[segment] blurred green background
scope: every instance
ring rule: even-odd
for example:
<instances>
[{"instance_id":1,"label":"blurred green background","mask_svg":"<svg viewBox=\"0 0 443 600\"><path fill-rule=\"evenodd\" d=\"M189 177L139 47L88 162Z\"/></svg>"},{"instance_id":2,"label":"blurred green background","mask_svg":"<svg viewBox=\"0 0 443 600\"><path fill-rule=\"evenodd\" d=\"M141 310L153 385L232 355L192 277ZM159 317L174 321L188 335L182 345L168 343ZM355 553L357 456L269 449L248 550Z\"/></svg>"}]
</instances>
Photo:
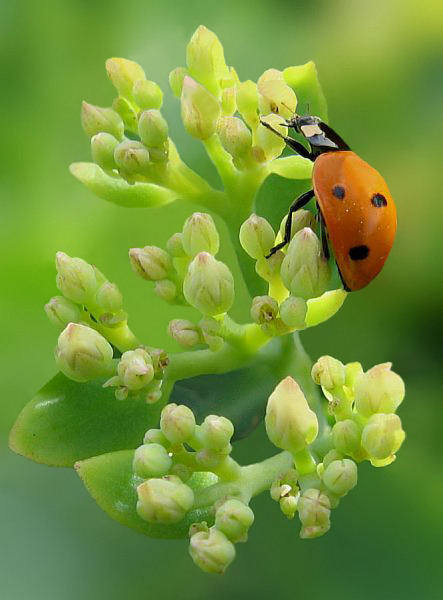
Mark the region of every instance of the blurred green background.
<instances>
[{"instance_id":1,"label":"blurred green background","mask_svg":"<svg viewBox=\"0 0 443 600\"><path fill-rule=\"evenodd\" d=\"M2 374L0 496L1 533L0 594L5 600L146 598L192 600L271 596L352 599L443 598L443 488L442 469L443 411L441 398L443 281L441 260L443 95L443 4L437 0L305 0L190 1L106 0L0 0L1 128L0 237L2 341L1 356ZM115 55L137 60L165 91L164 110L173 136L188 163L210 178L214 175L198 144L186 135L179 119L179 105L167 88L168 71L185 62L185 45L199 23L215 31L224 45L227 62L236 67L241 79L255 79L268 67L282 68L314 59L329 105L331 124L358 153L383 173L397 202L399 218L398 238L384 271L367 289L351 295L340 313L328 323L302 336L312 358L328 353L345 361L360 360L365 368L389 360L406 381L407 397L399 412L408 436L395 464L384 470L361 466L359 485L334 513L331 532L317 540L300 541L296 521L288 522L265 494L255 501L256 520L247 545L238 545L238 558L222 578L203 574L192 565L185 541L168 542L149 540L113 522L96 507L73 471L35 465L7 450L7 433L22 406L55 372L52 353L57 334L44 315L42 306L55 292L54 254L58 249L93 262L123 289L134 329L150 343L173 349L165 334L166 321L177 314L150 294L149 286L132 274L127 258L128 247L162 243L179 228L192 208L178 204L148 211L120 209L95 198L66 171L70 162L89 159L89 144L80 127L79 114L81 100L107 106L114 94L104 70L104 59ZM237 444L236 456L243 461L257 460L272 451L260 429L250 439Z\"/></svg>"}]
</instances>

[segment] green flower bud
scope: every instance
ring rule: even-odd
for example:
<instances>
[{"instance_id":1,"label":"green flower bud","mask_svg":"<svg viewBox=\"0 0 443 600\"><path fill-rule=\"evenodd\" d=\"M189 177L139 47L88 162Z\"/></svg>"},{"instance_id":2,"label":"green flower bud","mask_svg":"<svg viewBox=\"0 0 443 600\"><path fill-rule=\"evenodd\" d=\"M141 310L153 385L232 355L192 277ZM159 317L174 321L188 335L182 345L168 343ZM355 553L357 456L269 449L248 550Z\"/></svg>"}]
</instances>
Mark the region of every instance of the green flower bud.
<instances>
[{"instance_id":1,"label":"green flower bud","mask_svg":"<svg viewBox=\"0 0 443 600\"><path fill-rule=\"evenodd\" d=\"M152 523L175 523L181 520L192 507L194 500L194 495L192 489L182 482L178 477L172 475L168 475L160 479L155 478L149 479L141 484L137 488L138 499L137 506L137 511L140 517L145 520Z\"/></svg>"},{"instance_id":2,"label":"green flower bud","mask_svg":"<svg viewBox=\"0 0 443 600\"><path fill-rule=\"evenodd\" d=\"M150 428L145 434L143 441L144 444L157 444L161 445L165 447L169 446L169 442L160 429Z\"/></svg>"},{"instance_id":3,"label":"green flower bud","mask_svg":"<svg viewBox=\"0 0 443 600\"><path fill-rule=\"evenodd\" d=\"M186 256L183 245L182 237L182 233L174 233L168 240L166 244L166 249L169 254L174 258L182 258Z\"/></svg>"},{"instance_id":4,"label":"green flower bud","mask_svg":"<svg viewBox=\"0 0 443 600\"><path fill-rule=\"evenodd\" d=\"M178 98L182 95L183 83L185 77L189 75L189 71L184 67L178 67L172 71L169 75L169 81L170 87L174 95Z\"/></svg>"},{"instance_id":5,"label":"green flower bud","mask_svg":"<svg viewBox=\"0 0 443 600\"><path fill-rule=\"evenodd\" d=\"M96 273L93 267L81 258L72 258L62 252L57 252L56 257L56 263L57 273L56 284L59 290L70 300L82 304L96 292L97 284Z\"/></svg>"},{"instance_id":6,"label":"green flower bud","mask_svg":"<svg viewBox=\"0 0 443 600\"><path fill-rule=\"evenodd\" d=\"M79 322L82 318L83 312L77 304L62 296L57 296L52 298L44 307L44 309L50 321L57 326L63 328L69 323L74 323Z\"/></svg>"},{"instance_id":7,"label":"green flower bud","mask_svg":"<svg viewBox=\"0 0 443 600\"><path fill-rule=\"evenodd\" d=\"M363 373L363 369L360 363L356 362L352 362L354 363L349 363L345 365L345 376L346 380L345 385L353 390L355 384L357 380Z\"/></svg>"},{"instance_id":8,"label":"green flower bud","mask_svg":"<svg viewBox=\"0 0 443 600\"><path fill-rule=\"evenodd\" d=\"M137 132L137 114L131 102L121 96L119 96L113 100L112 104L112 108L119 114L122 119L124 123L125 129L135 133Z\"/></svg>"},{"instance_id":9,"label":"green flower bud","mask_svg":"<svg viewBox=\"0 0 443 600\"><path fill-rule=\"evenodd\" d=\"M209 316L213 316L227 312L233 304L234 298L234 279L228 267L223 263L217 260L210 254L206 252L200 252L193 260L190 264L183 285L183 293L188 303L205 315Z\"/></svg>"},{"instance_id":10,"label":"green flower bud","mask_svg":"<svg viewBox=\"0 0 443 600\"><path fill-rule=\"evenodd\" d=\"M394 414L374 414L368 421L363 430L362 435L362 445L372 459L383 461L390 458L390 463L395 458L395 454L399 449L405 438L405 433L402 428L400 418Z\"/></svg>"},{"instance_id":11,"label":"green flower bud","mask_svg":"<svg viewBox=\"0 0 443 600\"><path fill-rule=\"evenodd\" d=\"M222 574L235 558L235 548L232 542L222 532L215 528L211 528L208 532L200 531L191 536L189 549L190 554L195 564L205 572Z\"/></svg>"},{"instance_id":12,"label":"green flower bud","mask_svg":"<svg viewBox=\"0 0 443 600\"><path fill-rule=\"evenodd\" d=\"M231 116L224 116L218 121L217 130L220 140L225 150L234 158L240 158L246 155L251 150L252 144L252 136L250 131L245 124L240 118Z\"/></svg>"},{"instance_id":13,"label":"green flower bud","mask_svg":"<svg viewBox=\"0 0 443 600\"><path fill-rule=\"evenodd\" d=\"M137 391L148 385L152 380L154 376L154 368L152 364L152 360L148 352L141 348L131 351L126 351L122 356L118 364L117 371L123 386L132 391Z\"/></svg>"},{"instance_id":14,"label":"green flower bud","mask_svg":"<svg viewBox=\"0 0 443 600\"><path fill-rule=\"evenodd\" d=\"M169 362L169 357L166 351L162 349L149 347L144 347L149 354L151 358L154 369L156 375L162 372L168 366Z\"/></svg>"},{"instance_id":15,"label":"green flower bud","mask_svg":"<svg viewBox=\"0 0 443 600\"><path fill-rule=\"evenodd\" d=\"M327 106L325 98L319 82L316 68L314 62L311 61L303 65L289 67L283 70L283 77L285 81L290 87L296 91L300 98L309 98L311 102L310 107L311 114L317 115L324 119L327 117Z\"/></svg>"},{"instance_id":16,"label":"green flower bud","mask_svg":"<svg viewBox=\"0 0 443 600\"><path fill-rule=\"evenodd\" d=\"M279 280L281 265L285 256L285 254L280 250L279 250L268 258L263 257L258 259L256 263L255 269L257 274L263 279L269 283L275 283L277 279Z\"/></svg>"},{"instance_id":17,"label":"green flower bud","mask_svg":"<svg viewBox=\"0 0 443 600\"><path fill-rule=\"evenodd\" d=\"M200 332L198 327L190 321L182 319L174 319L169 324L168 329L168 333L182 348L190 348L196 345L200 342Z\"/></svg>"},{"instance_id":18,"label":"green flower bud","mask_svg":"<svg viewBox=\"0 0 443 600\"><path fill-rule=\"evenodd\" d=\"M245 121L251 128L255 129L259 125L258 108L258 95L257 86L251 79L244 82L238 83L236 87L236 101L238 110Z\"/></svg>"},{"instance_id":19,"label":"green flower bud","mask_svg":"<svg viewBox=\"0 0 443 600\"><path fill-rule=\"evenodd\" d=\"M228 445L234 433L234 427L230 420L222 416L208 415L204 420L199 429L199 438L205 448L215 450L222 450Z\"/></svg>"},{"instance_id":20,"label":"green flower bud","mask_svg":"<svg viewBox=\"0 0 443 600\"><path fill-rule=\"evenodd\" d=\"M122 58L111 58L106 61L106 69L109 78L116 89L121 96L131 99L133 87L136 81L145 79L145 75L144 71L140 65L133 61Z\"/></svg>"},{"instance_id":21,"label":"green flower bud","mask_svg":"<svg viewBox=\"0 0 443 600\"><path fill-rule=\"evenodd\" d=\"M320 385L327 390L332 390L337 387L342 387L345 383L345 367L340 361L330 356L324 356L319 358L312 368L311 374L312 378L317 385Z\"/></svg>"},{"instance_id":22,"label":"green flower bud","mask_svg":"<svg viewBox=\"0 0 443 600\"><path fill-rule=\"evenodd\" d=\"M296 211L292 214L291 225L291 240L297 232L307 227L308 227L314 231L316 226L315 222L315 218L313 214L309 210L301 209ZM282 219L279 230L283 239L288 215L287 215Z\"/></svg>"},{"instance_id":23,"label":"green flower bud","mask_svg":"<svg viewBox=\"0 0 443 600\"><path fill-rule=\"evenodd\" d=\"M301 298L297 298L293 296L288 296L280 306L280 316L283 322L289 327L298 329L302 329L306 325L305 320L307 309L306 301Z\"/></svg>"},{"instance_id":24,"label":"green flower bud","mask_svg":"<svg viewBox=\"0 0 443 600\"><path fill-rule=\"evenodd\" d=\"M253 298L250 314L253 321L258 324L262 325L270 322L277 318L279 308L277 303L275 299L270 296L258 296Z\"/></svg>"},{"instance_id":25,"label":"green flower bud","mask_svg":"<svg viewBox=\"0 0 443 600\"><path fill-rule=\"evenodd\" d=\"M325 485L335 494L339 496L344 496L353 488L357 485L358 470L355 462L349 459L333 460L325 470L322 478Z\"/></svg>"},{"instance_id":26,"label":"green flower bud","mask_svg":"<svg viewBox=\"0 0 443 600\"><path fill-rule=\"evenodd\" d=\"M250 507L239 500L233 498L226 501L217 509L215 517L215 527L220 531L226 535L228 539L235 543L241 542L247 540L247 533L254 521L254 514Z\"/></svg>"},{"instance_id":27,"label":"green flower bud","mask_svg":"<svg viewBox=\"0 0 443 600\"><path fill-rule=\"evenodd\" d=\"M139 118L138 127L139 134L142 141L147 147L162 148L168 139L168 125L166 121L159 110L152 109L150 110L146 110L142 112Z\"/></svg>"},{"instance_id":28,"label":"green flower bud","mask_svg":"<svg viewBox=\"0 0 443 600\"><path fill-rule=\"evenodd\" d=\"M267 435L272 443L279 448L295 453L303 449L317 438L318 428L318 422L315 413L311 410L301 389L295 380L288 376L277 385L268 400L265 420Z\"/></svg>"},{"instance_id":29,"label":"green flower bud","mask_svg":"<svg viewBox=\"0 0 443 600\"><path fill-rule=\"evenodd\" d=\"M212 136L215 132L217 122L221 115L221 108L218 101L208 90L187 75L184 79L181 97L181 114L183 123L188 133L196 139L205 140Z\"/></svg>"},{"instance_id":30,"label":"green flower bud","mask_svg":"<svg viewBox=\"0 0 443 600\"><path fill-rule=\"evenodd\" d=\"M117 167L114 158L114 153L115 149L119 143L115 137L109 133L101 132L91 137L91 152L93 161L105 170L111 170Z\"/></svg>"},{"instance_id":31,"label":"green flower bud","mask_svg":"<svg viewBox=\"0 0 443 600\"><path fill-rule=\"evenodd\" d=\"M114 158L117 165L123 172L131 175L136 174L142 174L149 167L150 157L148 149L140 142L129 140L122 142L115 148L114 154Z\"/></svg>"},{"instance_id":32,"label":"green flower bud","mask_svg":"<svg viewBox=\"0 0 443 600\"><path fill-rule=\"evenodd\" d=\"M139 476L144 478L161 477L167 474L172 466L172 460L165 448L161 445L156 443L149 443L141 446L136 449L134 454L133 465L134 472Z\"/></svg>"},{"instance_id":33,"label":"green flower bud","mask_svg":"<svg viewBox=\"0 0 443 600\"><path fill-rule=\"evenodd\" d=\"M70 323L59 336L57 345L55 349L55 358L57 365L60 369L68 378L78 382L85 382L102 376L109 375L113 368L113 351L112 347L103 336L93 329L85 325Z\"/></svg>"},{"instance_id":34,"label":"green flower bud","mask_svg":"<svg viewBox=\"0 0 443 600\"><path fill-rule=\"evenodd\" d=\"M101 285L96 294L96 301L98 305L102 310L107 311L114 313L122 309L123 301L122 295L116 284L106 281Z\"/></svg>"},{"instance_id":35,"label":"green flower bud","mask_svg":"<svg viewBox=\"0 0 443 600\"><path fill-rule=\"evenodd\" d=\"M190 257L194 257L201 252L207 252L213 255L217 254L219 247L219 236L214 222L212 218L209 214L196 212L191 215L184 223L182 238L181 239L185 253Z\"/></svg>"},{"instance_id":36,"label":"green flower bud","mask_svg":"<svg viewBox=\"0 0 443 600\"><path fill-rule=\"evenodd\" d=\"M145 79L136 80L132 90L133 97L136 103L142 110L151 109L160 109L163 102L163 93L160 87L155 82Z\"/></svg>"},{"instance_id":37,"label":"green flower bud","mask_svg":"<svg viewBox=\"0 0 443 600\"><path fill-rule=\"evenodd\" d=\"M324 470L328 467L330 463L334 461L343 459L343 455L338 451L336 449L332 449L325 455L323 459L323 463L318 464L318 468L322 464L323 468L320 476L322 476L324 472Z\"/></svg>"},{"instance_id":38,"label":"green flower bud","mask_svg":"<svg viewBox=\"0 0 443 600\"><path fill-rule=\"evenodd\" d=\"M363 416L368 417L376 413L394 413L401 403L405 394L405 388L404 383L400 376L391 370L392 363L384 363L375 366L362 375L356 380L354 388L355 396L355 405L357 412Z\"/></svg>"},{"instance_id":39,"label":"green flower bud","mask_svg":"<svg viewBox=\"0 0 443 600\"><path fill-rule=\"evenodd\" d=\"M177 463L172 466L171 470L171 474L176 476L180 478L183 482L185 482L189 480L193 473L189 466L184 465L186 464Z\"/></svg>"},{"instance_id":40,"label":"green flower bud","mask_svg":"<svg viewBox=\"0 0 443 600\"><path fill-rule=\"evenodd\" d=\"M229 72L225 62L223 47L215 34L204 26L200 26L193 35L187 47L187 63L190 75L208 89L213 95L218 95L219 91L219 80Z\"/></svg>"},{"instance_id":41,"label":"green flower bud","mask_svg":"<svg viewBox=\"0 0 443 600\"><path fill-rule=\"evenodd\" d=\"M161 430L167 439L174 445L181 444L189 440L194 433L196 423L193 412L187 406L170 403L164 407L161 414L160 425Z\"/></svg>"},{"instance_id":42,"label":"green flower bud","mask_svg":"<svg viewBox=\"0 0 443 600\"><path fill-rule=\"evenodd\" d=\"M163 280L157 281L155 282L154 291L158 297L166 302L170 303L174 303L177 298L177 286L173 281L166 279Z\"/></svg>"},{"instance_id":43,"label":"green flower bud","mask_svg":"<svg viewBox=\"0 0 443 600\"><path fill-rule=\"evenodd\" d=\"M222 338L218 335L220 331L221 326L219 321L210 317L206 317L201 319L198 324L203 342L208 345L209 349L214 352L218 350L222 347L224 342Z\"/></svg>"},{"instance_id":44,"label":"green flower bud","mask_svg":"<svg viewBox=\"0 0 443 600\"><path fill-rule=\"evenodd\" d=\"M313 231L309 228L304 228L295 235L290 243L280 271L281 277L286 287L293 296L307 299L319 296L325 292L330 278L330 270L327 261L321 251L320 241Z\"/></svg>"},{"instance_id":45,"label":"green flower bud","mask_svg":"<svg viewBox=\"0 0 443 600\"><path fill-rule=\"evenodd\" d=\"M103 108L84 102L83 101L81 115L82 125L85 132L89 137L91 137L101 132L105 132L114 136L118 140L122 140L124 133L124 124L119 114L110 108Z\"/></svg>"},{"instance_id":46,"label":"green flower bud","mask_svg":"<svg viewBox=\"0 0 443 600\"><path fill-rule=\"evenodd\" d=\"M288 519L292 519L295 515L298 505L298 500L297 496L289 495L281 498L279 502L280 508L282 512Z\"/></svg>"},{"instance_id":47,"label":"green flower bud","mask_svg":"<svg viewBox=\"0 0 443 600\"><path fill-rule=\"evenodd\" d=\"M235 113L237 108L236 103L236 87L229 87L224 89L222 93L221 101L222 113L227 116L231 116Z\"/></svg>"},{"instance_id":48,"label":"green flower bud","mask_svg":"<svg viewBox=\"0 0 443 600\"><path fill-rule=\"evenodd\" d=\"M291 118L295 112L297 104L297 99L295 93L285 82L281 73L279 78L273 79L271 76L264 79L260 78L257 84L259 95L259 109L262 114L275 113L286 118Z\"/></svg>"},{"instance_id":49,"label":"green flower bud","mask_svg":"<svg viewBox=\"0 0 443 600\"><path fill-rule=\"evenodd\" d=\"M330 501L328 497L316 489L312 488L305 491L300 498L298 504L298 509L302 528L300 534L300 538L314 538L322 535L328 531L330 527Z\"/></svg>"},{"instance_id":50,"label":"green flower bud","mask_svg":"<svg viewBox=\"0 0 443 600\"><path fill-rule=\"evenodd\" d=\"M285 142L283 139L267 128L263 125L261 123L257 129L255 140L257 146L263 150L266 160L272 160L279 157L285 147ZM270 114L262 117L262 121L266 122L283 135L287 136L287 127L282 122L282 117L275 114Z\"/></svg>"},{"instance_id":51,"label":"green flower bud","mask_svg":"<svg viewBox=\"0 0 443 600\"><path fill-rule=\"evenodd\" d=\"M333 442L336 449L344 454L353 455L360 449L361 431L358 425L352 419L344 419L346 420L339 421L335 424L332 430Z\"/></svg>"},{"instance_id":52,"label":"green flower bud","mask_svg":"<svg viewBox=\"0 0 443 600\"><path fill-rule=\"evenodd\" d=\"M130 249L129 254L131 265L134 271L144 279L151 281L156 281L165 279L172 268L172 262L168 253L161 249L155 246L146 246L143 248L134 248Z\"/></svg>"},{"instance_id":53,"label":"green flower bud","mask_svg":"<svg viewBox=\"0 0 443 600\"><path fill-rule=\"evenodd\" d=\"M260 259L267 255L274 244L275 238L275 234L273 228L267 220L253 213L240 227L239 237L241 245L248 255L255 259Z\"/></svg>"}]
</instances>

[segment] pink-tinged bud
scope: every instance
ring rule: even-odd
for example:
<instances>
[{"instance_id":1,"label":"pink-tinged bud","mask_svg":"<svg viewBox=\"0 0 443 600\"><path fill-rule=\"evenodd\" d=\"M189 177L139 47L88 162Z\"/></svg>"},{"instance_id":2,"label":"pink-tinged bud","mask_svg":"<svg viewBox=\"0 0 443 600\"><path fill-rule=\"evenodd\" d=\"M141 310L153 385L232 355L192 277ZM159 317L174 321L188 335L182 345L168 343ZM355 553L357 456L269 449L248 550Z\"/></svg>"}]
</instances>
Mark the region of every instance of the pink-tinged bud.
<instances>
[{"instance_id":1,"label":"pink-tinged bud","mask_svg":"<svg viewBox=\"0 0 443 600\"><path fill-rule=\"evenodd\" d=\"M186 76L183 82L183 86L181 96L181 112L183 123L189 134L197 139L206 140L215 133L217 122L221 115L221 108L217 99L205 88L190 77Z\"/></svg>"},{"instance_id":2,"label":"pink-tinged bud","mask_svg":"<svg viewBox=\"0 0 443 600\"><path fill-rule=\"evenodd\" d=\"M193 260L188 267L188 271L183 284L183 292L187 301L204 315L209 316L213 316L227 312L232 306L234 299L234 279L228 267L223 263L217 260L210 254L206 252L200 252Z\"/></svg>"}]
</instances>

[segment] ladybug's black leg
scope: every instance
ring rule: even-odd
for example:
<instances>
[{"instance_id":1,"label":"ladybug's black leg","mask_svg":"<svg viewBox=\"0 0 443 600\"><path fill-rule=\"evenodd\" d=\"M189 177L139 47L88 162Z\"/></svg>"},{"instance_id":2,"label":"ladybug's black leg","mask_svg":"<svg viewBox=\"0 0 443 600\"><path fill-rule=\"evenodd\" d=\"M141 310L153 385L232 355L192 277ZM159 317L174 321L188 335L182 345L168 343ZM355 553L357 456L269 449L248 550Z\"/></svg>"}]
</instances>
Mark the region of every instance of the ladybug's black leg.
<instances>
[{"instance_id":1,"label":"ladybug's black leg","mask_svg":"<svg viewBox=\"0 0 443 600\"><path fill-rule=\"evenodd\" d=\"M260 120L260 123L274 133L283 139L287 145L299 155L312 161L314 161L315 158L310 151L305 148L301 143L288 136L285 136L275 129L269 124L262 120Z\"/></svg>"},{"instance_id":2,"label":"ladybug's black leg","mask_svg":"<svg viewBox=\"0 0 443 600\"><path fill-rule=\"evenodd\" d=\"M329 246L328 244L326 228L323 216L317 203L317 212L319 220L321 234L322 248L326 259L328 260L330 256Z\"/></svg>"},{"instance_id":3,"label":"ladybug's black leg","mask_svg":"<svg viewBox=\"0 0 443 600\"><path fill-rule=\"evenodd\" d=\"M295 212L307 204L314 196L314 190L309 190L297 198L291 206L288 212L285 228L283 241L272 248L266 258L268 258L276 252L287 244L288 244L291 238L292 220L292 216L294 212Z\"/></svg>"}]
</instances>

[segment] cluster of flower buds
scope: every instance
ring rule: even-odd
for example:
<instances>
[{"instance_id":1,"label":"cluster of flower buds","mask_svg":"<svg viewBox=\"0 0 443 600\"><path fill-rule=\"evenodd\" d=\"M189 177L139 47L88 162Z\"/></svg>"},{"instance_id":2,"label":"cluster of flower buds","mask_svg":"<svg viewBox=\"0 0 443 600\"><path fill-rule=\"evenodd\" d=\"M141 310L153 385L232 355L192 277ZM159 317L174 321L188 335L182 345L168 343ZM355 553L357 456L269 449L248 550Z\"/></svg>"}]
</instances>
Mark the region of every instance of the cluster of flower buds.
<instances>
[{"instance_id":1,"label":"cluster of flower buds","mask_svg":"<svg viewBox=\"0 0 443 600\"><path fill-rule=\"evenodd\" d=\"M144 279L155 282L154 292L161 298L170 303L190 305L197 309L205 316L210 317L228 312L234 300L234 280L229 268L215 257L219 249L219 236L212 217L204 213L194 213L185 222L182 232L174 234L167 242L166 251L153 245L142 248L132 248L129 253L131 264L135 272ZM199 343L201 335L187 321L170 326L170 334L186 347Z\"/></svg>"},{"instance_id":2,"label":"cluster of flower buds","mask_svg":"<svg viewBox=\"0 0 443 600\"><path fill-rule=\"evenodd\" d=\"M255 297L252 302L251 315L253 321L261 326L269 335L281 335L317 324L331 317L340 308L347 294L341 289L328 291L331 275L329 263L323 253L321 243L315 232L315 218L309 210L298 210L292 217L291 241L288 245L269 256L269 252L282 238L287 218L283 219L277 237L269 222L263 218L253 214L242 224L239 235L241 244L246 253L256 261L256 272L269 286L268 295Z\"/></svg>"}]
</instances>

